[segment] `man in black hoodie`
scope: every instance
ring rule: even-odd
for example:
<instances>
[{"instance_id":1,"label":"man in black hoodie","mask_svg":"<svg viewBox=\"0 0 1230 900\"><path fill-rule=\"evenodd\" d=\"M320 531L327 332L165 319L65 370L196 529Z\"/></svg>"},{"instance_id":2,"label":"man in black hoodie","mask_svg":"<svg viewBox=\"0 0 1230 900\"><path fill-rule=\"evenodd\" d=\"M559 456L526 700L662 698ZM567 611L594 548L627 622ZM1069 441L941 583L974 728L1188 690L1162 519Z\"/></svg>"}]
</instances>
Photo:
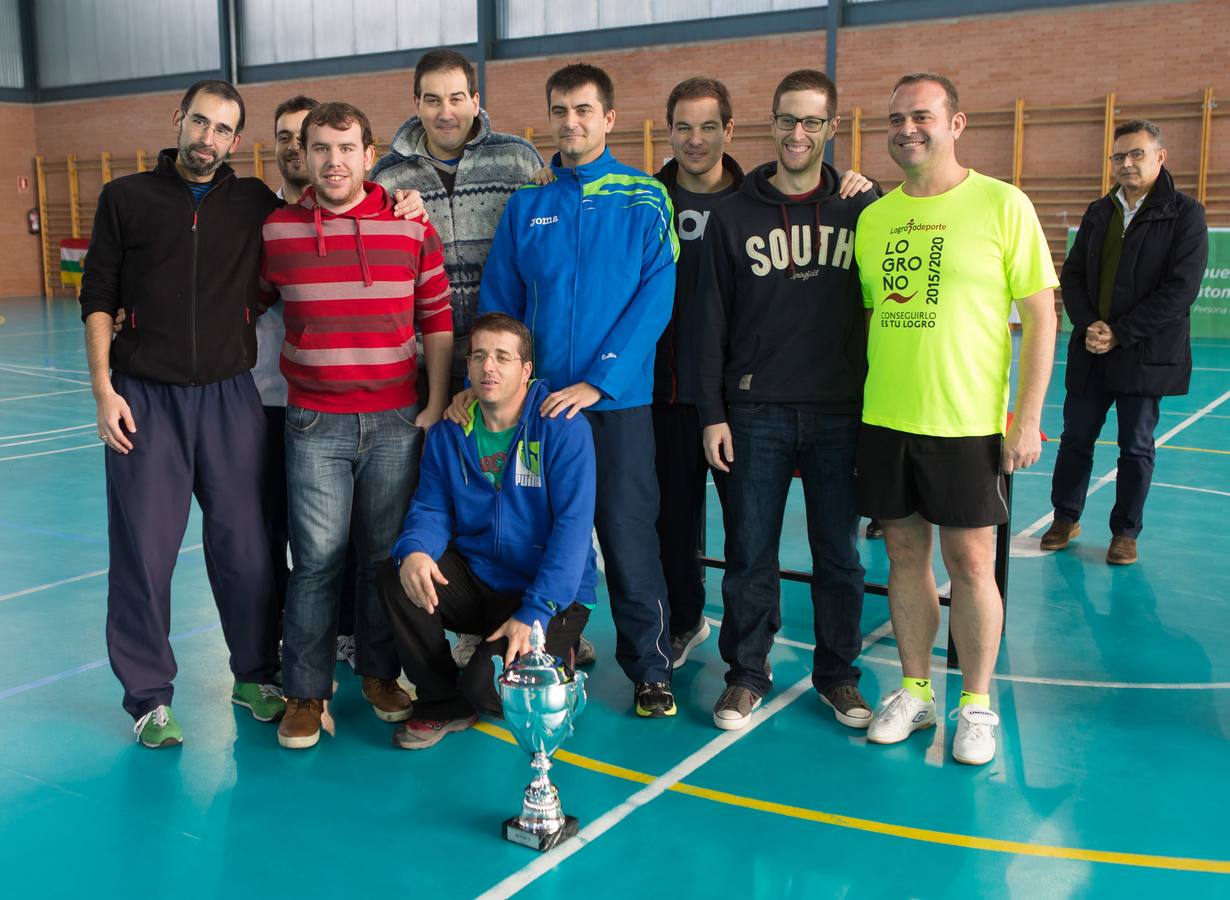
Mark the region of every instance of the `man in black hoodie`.
<instances>
[{"instance_id":1,"label":"man in black hoodie","mask_svg":"<svg viewBox=\"0 0 1230 900\"><path fill-rule=\"evenodd\" d=\"M863 573L856 546L857 508L853 468L866 363L861 296L853 257L855 221L876 194L840 197L837 171L822 161L824 148L838 127L836 86L823 72L801 69L784 78L774 93L772 134L779 159L751 171L737 193L715 208L707 229L701 287L699 405L706 458L715 469L728 473L726 559L720 651L729 668L726 688L714 708L714 723L724 730L743 728L771 684L766 659L780 622L778 552L786 500L795 470L802 476L813 565L812 595L816 644L812 680L818 692L842 724L865 729L872 714L858 690Z\"/></svg>"}]
</instances>

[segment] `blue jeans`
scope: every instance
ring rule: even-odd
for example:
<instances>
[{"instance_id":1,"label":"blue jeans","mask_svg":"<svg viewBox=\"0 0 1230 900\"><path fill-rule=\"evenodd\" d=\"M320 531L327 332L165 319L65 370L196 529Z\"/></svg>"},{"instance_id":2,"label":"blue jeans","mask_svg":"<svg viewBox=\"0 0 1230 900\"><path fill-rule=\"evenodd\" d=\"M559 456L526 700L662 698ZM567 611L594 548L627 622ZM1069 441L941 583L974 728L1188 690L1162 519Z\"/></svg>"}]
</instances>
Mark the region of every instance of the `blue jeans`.
<instances>
[{"instance_id":1,"label":"blue jeans","mask_svg":"<svg viewBox=\"0 0 1230 900\"><path fill-rule=\"evenodd\" d=\"M283 680L287 697L330 699L336 650L336 626L348 540L354 542L356 558L355 614L356 670L360 675L388 679L396 678L401 669L380 595L377 575L380 564L387 559L418 481L422 431L414 423L417 406L373 413L333 414L287 406L285 431L290 535L294 564L289 583L283 630Z\"/></svg>"},{"instance_id":2,"label":"blue jeans","mask_svg":"<svg viewBox=\"0 0 1230 900\"><path fill-rule=\"evenodd\" d=\"M843 682L856 683L862 673L853 664L861 650L861 616L865 578L856 546L858 516L855 483L855 456L859 423L858 416L803 412L782 404L730 403L727 418L732 434L735 460L728 479L725 516L728 523L725 548L727 568L723 583L724 618L719 639L719 650L728 667L727 684L747 687L764 696L770 686L764 666L780 621L779 547L787 497L796 468L802 477L809 542L813 561L812 595L815 641L812 681L819 692Z\"/></svg>"}]
</instances>

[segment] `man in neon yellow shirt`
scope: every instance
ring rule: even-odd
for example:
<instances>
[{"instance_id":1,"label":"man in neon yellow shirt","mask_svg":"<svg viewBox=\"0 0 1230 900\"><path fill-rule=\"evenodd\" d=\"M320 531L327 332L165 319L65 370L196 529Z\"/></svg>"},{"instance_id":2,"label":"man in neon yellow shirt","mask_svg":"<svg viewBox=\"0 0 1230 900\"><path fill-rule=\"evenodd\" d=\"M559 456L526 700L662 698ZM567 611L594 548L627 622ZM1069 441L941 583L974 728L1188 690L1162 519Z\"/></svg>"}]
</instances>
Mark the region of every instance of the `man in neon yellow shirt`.
<instances>
[{"instance_id":1,"label":"man in neon yellow shirt","mask_svg":"<svg viewBox=\"0 0 1230 900\"><path fill-rule=\"evenodd\" d=\"M1040 412L1053 360L1056 324L1053 290L1058 281L1034 207L1020 190L960 165L954 148L966 125L955 87L942 74L920 73L901 77L890 99L887 149L906 177L903 185L863 211L856 230L855 249L868 317L868 371L857 460L861 513L881 520L890 561L889 601L903 672L903 686L882 700L867 734L872 743L895 743L936 722L930 682L931 647L941 618L931 560L934 526L939 526L940 545L952 584L951 627L963 666L963 689L952 756L959 762L982 765L994 757L997 716L989 707L989 687L998 652L1003 610L993 574L994 526L1008 521L1003 475L1031 465L1040 457ZM1019 387L1013 422L1004 434L1012 347L1007 317L1015 301L1023 324Z\"/></svg>"}]
</instances>

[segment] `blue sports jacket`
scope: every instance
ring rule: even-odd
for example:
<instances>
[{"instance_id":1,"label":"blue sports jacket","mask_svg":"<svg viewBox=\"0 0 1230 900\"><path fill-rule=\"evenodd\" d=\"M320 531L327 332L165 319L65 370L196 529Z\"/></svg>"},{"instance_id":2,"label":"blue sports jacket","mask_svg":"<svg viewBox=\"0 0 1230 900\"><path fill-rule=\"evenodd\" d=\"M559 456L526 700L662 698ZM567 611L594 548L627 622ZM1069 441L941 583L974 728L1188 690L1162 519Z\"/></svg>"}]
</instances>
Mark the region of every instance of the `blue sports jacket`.
<instances>
[{"instance_id":1,"label":"blue sports jacket","mask_svg":"<svg viewBox=\"0 0 1230 900\"><path fill-rule=\"evenodd\" d=\"M412 552L424 552L437 561L450 545L468 562L475 576L498 593L523 594L522 607L513 617L530 626L537 620L546 631L549 618L575 601L591 607L596 601L596 557L592 542L596 470L591 430L585 416L544 418L537 412L550 390L542 380L531 381L499 490L482 474L472 431L475 416L482 414L476 401L470 408L470 424L464 428L443 419L428 432L421 463L419 485L391 554L397 565Z\"/></svg>"},{"instance_id":2,"label":"blue sports jacket","mask_svg":"<svg viewBox=\"0 0 1230 900\"><path fill-rule=\"evenodd\" d=\"M506 206L485 265L481 283L478 312L504 312L526 323L535 338L535 373L560 389L584 380L603 393L594 410L624 409L651 403L656 342L671 319L678 248L671 203L665 187L655 179L618 162L607 149L596 161L576 168L562 167L558 153L551 161L556 180L547 186L527 185L512 195Z\"/></svg>"}]
</instances>

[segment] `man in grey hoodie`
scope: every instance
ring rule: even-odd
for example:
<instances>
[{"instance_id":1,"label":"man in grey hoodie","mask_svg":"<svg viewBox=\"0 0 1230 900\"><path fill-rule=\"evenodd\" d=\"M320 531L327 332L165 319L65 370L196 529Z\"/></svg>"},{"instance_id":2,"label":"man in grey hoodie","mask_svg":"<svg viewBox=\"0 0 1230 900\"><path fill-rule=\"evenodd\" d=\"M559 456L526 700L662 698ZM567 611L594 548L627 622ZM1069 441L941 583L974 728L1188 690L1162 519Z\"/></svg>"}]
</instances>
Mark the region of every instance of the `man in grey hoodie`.
<instances>
[{"instance_id":1,"label":"man in grey hoodie","mask_svg":"<svg viewBox=\"0 0 1230 900\"><path fill-rule=\"evenodd\" d=\"M415 69L413 91L417 114L399 128L389 150L374 166L370 178L390 191L396 189L417 190L443 243L446 270L453 293L454 361L452 372L452 394L464 387L466 341L474 320L482 271L493 237L508 197L544 165L533 144L519 136L492 131L488 113L481 108L475 69L465 57L453 50L437 49L424 54Z\"/></svg>"}]
</instances>

